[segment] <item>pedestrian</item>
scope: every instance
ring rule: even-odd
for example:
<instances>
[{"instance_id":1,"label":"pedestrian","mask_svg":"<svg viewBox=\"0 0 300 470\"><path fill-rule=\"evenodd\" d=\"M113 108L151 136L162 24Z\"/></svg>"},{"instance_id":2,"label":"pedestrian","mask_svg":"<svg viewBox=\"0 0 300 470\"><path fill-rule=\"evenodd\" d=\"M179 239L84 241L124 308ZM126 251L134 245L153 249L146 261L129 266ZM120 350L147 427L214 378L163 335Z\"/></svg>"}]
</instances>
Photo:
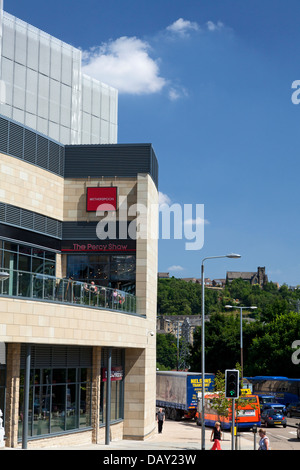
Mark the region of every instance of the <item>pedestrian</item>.
<instances>
[{"instance_id":1,"label":"pedestrian","mask_svg":"<svg viewBox=\"0 0 300 470\"><path fill-rule=\"evenodd\" d=\"M159 410L157 414L158 429L158 433L162 433L163 425L165 418L165 414L162 409L163 408L159 408Z\"/></svg>"},{"instance_id":2,"label":"pedestrian","mask_svg":"<svg viewBox=\"0 0 300 470\"><path fill-rule=\"evenodd\" d=\"M211 449L212 450L222 450L221 447L221 438L222 434L221 431L220 422L216 421L213 429L211 435L211 441L215 443L213 445Z\"/></svg>"},{"instance_id":3,"label":"pedestrian","mask_svg":"<svg viewBox=\"0 0 300 470\"><path fill-rule=\"evenodd\" d=\"M260 439L259 443L259 447L258 450L270 450L270 446L269 439L266 434L266 431L262 429L260 429L259 432Z\"/></svg>"}]
</instances>

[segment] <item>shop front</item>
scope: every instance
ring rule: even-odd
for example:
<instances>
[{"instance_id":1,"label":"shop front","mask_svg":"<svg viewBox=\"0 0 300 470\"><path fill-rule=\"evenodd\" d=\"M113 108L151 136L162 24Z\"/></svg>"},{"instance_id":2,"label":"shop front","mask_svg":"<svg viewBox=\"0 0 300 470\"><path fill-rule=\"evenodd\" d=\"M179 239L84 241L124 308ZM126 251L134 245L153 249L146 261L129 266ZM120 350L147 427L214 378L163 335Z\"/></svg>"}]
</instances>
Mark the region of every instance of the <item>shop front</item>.
<instances>
[{"instance_id":1,"label":"shop front","mask_svg":"<svg viewBox=\"0 0 300 470\"><path fill-rule=\"evenodd\" d=\"M18 416L18 440L26 448L27 440L40 439L81 431L92 430L95 416L99 417L98 427L105 427L122 420L124 416L124 351L120 349L112 349L110 375L111 379L108 396L107 378L109 349L101 347L101 367L93 367L93 347L85 347L40 345L29 345L22 344L20 359L20 378ZM29 352L30 357L29 387L26 392L27 357ZM97 380L96 374L100 380L100 388L93 389L93 381ZM100 410L93 409L95 402L100 404ZM93 397L93 393L99 393L99 397ZM108 415L107 403L111 404Z\"/></svg>"}]
</instances>

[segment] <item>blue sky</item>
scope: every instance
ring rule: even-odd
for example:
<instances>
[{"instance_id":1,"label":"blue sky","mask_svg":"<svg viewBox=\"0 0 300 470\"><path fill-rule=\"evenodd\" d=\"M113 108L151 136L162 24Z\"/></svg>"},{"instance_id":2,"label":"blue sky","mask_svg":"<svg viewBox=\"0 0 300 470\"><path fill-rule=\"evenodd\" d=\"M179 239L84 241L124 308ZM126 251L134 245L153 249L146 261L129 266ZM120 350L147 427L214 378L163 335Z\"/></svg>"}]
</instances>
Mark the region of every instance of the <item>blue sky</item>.
<instances>
[{"instance_id":1,"label":"blue sky","mask_svg":"<svg viewBox=\"0 0 300 470\"><path fill-rule=\"evenodd\" d=\"M270 280L291 285L300 284L299 216L300 144L300 105L292 104L292 82L300 79L299 30L300 0L187 0L114 0L110 2L99 0L68 0L36 1L4 0L4 10L62 40L82 49L86 73L119 88L119 143L152 142L159 161L159 189L167 202L182 204L204 204L204 247L197 251L186 251L185 240L159 240L159 270L178 277L200 277L201 258L233 252L242 254L241 260L213 260L206 263L206 277L224 278L227 270L256 271L258 266L265 266Z\"/></svg>"}]
</instances>

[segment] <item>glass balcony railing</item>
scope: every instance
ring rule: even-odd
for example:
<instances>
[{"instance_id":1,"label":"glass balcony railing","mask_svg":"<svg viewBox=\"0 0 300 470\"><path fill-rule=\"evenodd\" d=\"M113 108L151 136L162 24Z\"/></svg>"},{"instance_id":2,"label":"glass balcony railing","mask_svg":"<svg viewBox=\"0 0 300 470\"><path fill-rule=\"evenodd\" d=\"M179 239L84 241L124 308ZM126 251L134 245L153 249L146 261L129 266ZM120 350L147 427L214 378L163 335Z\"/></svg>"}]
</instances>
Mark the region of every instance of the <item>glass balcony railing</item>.
<instances>
[{"instance_id":1,"label":"glass balcony railing","mask_svg":"<svg viewBox=\"0 0 300 470\"><path fill-rule=\"evenodd\" d=\"M120 290L96 285L92 283L86 283L69 279L58 278L49 275L9 269L5 270L10 276L6 279L0 278L0 295L3 296L62 303L66 304L79 305L86 307L93 307L101 309L108 309L115 310L126 313L136 313L136 297L133 295Z\"/></svg>"}]
</instances>

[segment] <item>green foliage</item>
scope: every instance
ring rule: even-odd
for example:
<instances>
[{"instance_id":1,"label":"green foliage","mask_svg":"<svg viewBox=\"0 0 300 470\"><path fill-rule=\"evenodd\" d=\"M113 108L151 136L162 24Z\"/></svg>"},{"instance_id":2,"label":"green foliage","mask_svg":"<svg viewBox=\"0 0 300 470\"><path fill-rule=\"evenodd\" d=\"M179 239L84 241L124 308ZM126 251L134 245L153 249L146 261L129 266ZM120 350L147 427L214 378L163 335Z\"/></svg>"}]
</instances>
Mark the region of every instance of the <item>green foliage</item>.
<instances>
[{"instance_id":1,"label":"green foliage","mask_svg":"<svg viewBox=\"0 0 300 470\"><path fill-rule=\"evenodd\" d=\"M157 368L161 370L171 370L177 368L177 341L174 335L169 333L167 334L157 334Z\"/></svg>"},{"instance_id":2,"label":"green foliage","mask_svg":"<svg viewBox=\"0 0 300 470\"><path fill-rule=\"evenodd\" d=\"M299 377L299 366L292 363L291 357L293 353L292 344L295 340L300 340L300 289L292 291L285 285L279 288L274 283L268 283L262 288L258 286L253 286L239 278L220 290L205 289L205 314L209 316L209 320L205 324L205 351L206 371L210 372L223 371L230 368L240 360L240 311L233 309L229 311L224 308L226 304L240 306L257 306L257 310L246 312L243 324L243 352L244 376L261 375L280 375L292 377ZM201 285L172 278L158 281L158 310L160 314L171 315L184 315L186 311L190 315L201 314ZM201 329L199 326L194 333L194 343L191 349L190 362L190 370L197 372L201 370ZM161 362L159 349L157 355L158 362L168 363L167 357ZM174 337L173 346L176 350L176 341ZM165 355L166 346L160 351ZM248 316L252 321L245 321ZM175 365L170 367L175 367L176 361L171 362Z\"/></svg>"},{"instance_id":3,"label":"green foliage","mask_svg":"<svg viewBox=\"0 0 300 470\"><path fill-rule=\"evenodd\" d=\"M167 279L159 279L158 284L157 307L157 311L162 315L199 315L201 312L201 285L197 283L182 281L184 280L173 278ZM218 292L211 290L206 292L205 301L206 308L210 311L215 309L218 302Z\"/></svg>"}]
</instances>

